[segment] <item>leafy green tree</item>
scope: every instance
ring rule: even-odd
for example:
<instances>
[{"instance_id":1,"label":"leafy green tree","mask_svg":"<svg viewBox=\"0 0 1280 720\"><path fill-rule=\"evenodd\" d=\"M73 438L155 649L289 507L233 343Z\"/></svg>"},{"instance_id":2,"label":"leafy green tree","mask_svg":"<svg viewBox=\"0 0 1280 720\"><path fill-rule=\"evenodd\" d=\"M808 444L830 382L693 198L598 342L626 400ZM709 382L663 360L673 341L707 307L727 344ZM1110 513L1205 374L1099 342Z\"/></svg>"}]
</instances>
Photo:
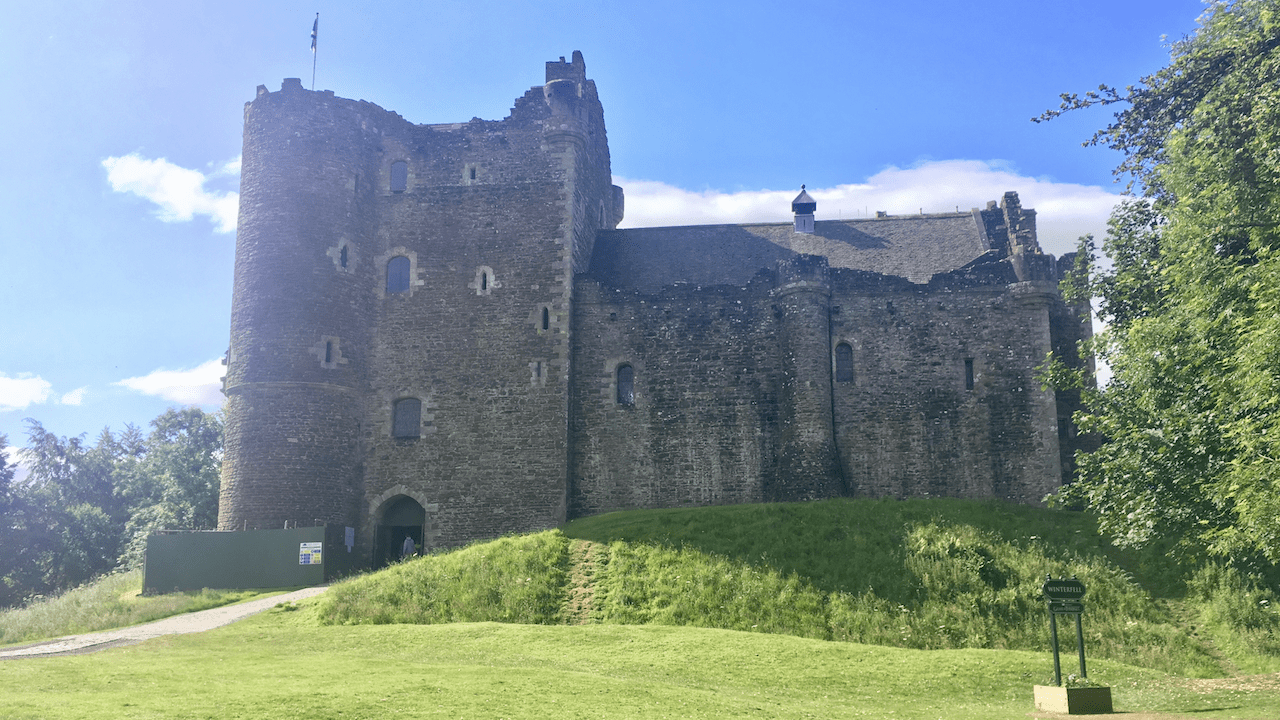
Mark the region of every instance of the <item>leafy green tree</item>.
<instances>
[{"instance_id":1,"label":"leafy green tree","mask_svg":"<svg viewBox=\"0 0 1280 720\"><path fill-rule=\"evenodd\" d=\"M36 420L27 419L29 443L22 453L30 468L30 476L19 490L14 521L15 567L9 577L13 586L24 590L24 595L45 594L77 585L114 568L123 546L126 510L114 491L114 469L123 449L108 429L104 429L95 445L85 443L83 437L61 438L49 432Z\"/></svg>"},{"instance_id":2,"label":"leafy green tree","mask_svg":"<svg viewBox=\"0 0 1280 720\"><path fill-rule=\"evenodd\" d=\"M126 527L128 542L121 564L137 567L142 561L147 536L155 529L212 529L216 527L220 483L223 431L222 423L217 416L193 407L179 410L171 409L152 421L152 432L143 443L137 460L121 470L119 492L130 503L131 512Z\"/></svg>"},{"instance_id":3,"label":"leafy green tree","mask_svg":"<svg viewBox=\"0 0 1280 720\"><path fill-rule=\"evenodd\" d=\"M32 596L49 594L75 586L120 566L136 566L142 559L147 535L157 528L199 529L216 527L223 426L217 416L194 408L168 410L151 422L152 431L146 436L131 424L118 437L105 429L92 445L80 437L63 438L51 433L35 420L28 420L28 446L21 451L31 471L26 481L15 487L12 468L4 454L7 438L0 434L0 607L18 604Z\"/></svg>"},{"instance_id":4,"label":"leafy green tree","mask_svg":"<svg viewBox=\"0 0 1280 720\"><path fill-rule=\"evenodd\" d=\"M1280 564L1280 287L1280 15L1277 0L1238 0L1209 4L1196 34L1173 45L1170 65L1122 92L1105 87L1084 97L1065 95L1062 109L1045 114L1041 120L1077 108L1121 102L1129 106L1091 140L1126 153L1118 172L1129 173L1146 197L1122 203L1113 214L1104 248L1115 264L1112 270L1090 272L1086 285L1101 297L1101 315L1111 326L1095 340L1092 350L1109 362L1114 376L1108 386L1087 394L1081 428L1106 437L1100 449L1079 459L1078 482L1061 493L1063 501L1084 503L1099 513L1102 527L1124 545L1143 546L1173 538L1175 550L1190 558L1207 552L1240 565L1258 567Z\"/></svg>"},{"instance_id":5,"label":"leafy green tree","mask_svg":"<svg viewBox=\"0 0 1280 720\"><path fill-rule=\"evenodd\" d=\"M0 432L0 608L15 604L21 598L9 577L16 567L17 555L16 512L17 506L16 491L13 485L16 469L10 461L8 453L8 437Z\"/></svg>"}]
</instances>

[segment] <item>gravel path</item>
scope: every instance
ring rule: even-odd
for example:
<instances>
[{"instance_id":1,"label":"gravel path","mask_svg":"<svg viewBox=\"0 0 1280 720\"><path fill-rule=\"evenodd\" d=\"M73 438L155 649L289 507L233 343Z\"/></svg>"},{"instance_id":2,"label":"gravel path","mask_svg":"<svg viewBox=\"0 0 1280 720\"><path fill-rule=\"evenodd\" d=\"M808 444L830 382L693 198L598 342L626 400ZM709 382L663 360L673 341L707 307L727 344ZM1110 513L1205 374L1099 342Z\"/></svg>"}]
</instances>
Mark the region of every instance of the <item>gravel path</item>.
<instances>
[{"instance_id":1,"label":"gravel path","mask_svg":"<svg viewBox=\"0 0 1280 720\"><path fill-rule=\"evenodd\" d=\"M315 596L325 591L328 586L319 586L239 604L220 607L174 616L150 623L113 630L69 636L22 646L0 649L0 660L82 654L140 642L164 635L202 632L226 625L266 610L280 603L295 601Z\"/></svg>"}]
</instances>

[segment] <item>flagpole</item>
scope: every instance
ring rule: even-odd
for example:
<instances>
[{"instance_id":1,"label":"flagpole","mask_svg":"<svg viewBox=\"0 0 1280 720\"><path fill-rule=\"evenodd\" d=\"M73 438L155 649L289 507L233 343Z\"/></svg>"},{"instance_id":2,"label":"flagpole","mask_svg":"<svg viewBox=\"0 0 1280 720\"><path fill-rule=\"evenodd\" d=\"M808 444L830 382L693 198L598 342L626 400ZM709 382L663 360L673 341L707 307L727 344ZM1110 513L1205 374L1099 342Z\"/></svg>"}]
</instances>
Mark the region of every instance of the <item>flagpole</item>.
<instances>
[{"instance_id":1,"label":"flagpole","mask_svg":"<svg viewBox=\"0 0 1280 720\"><path fill-rule=\"evenodd\" d=\"M318 24L319 13L317 11L311 34L311 48L313 55L313 68L312 91L316 90L315 89L316 63L317 52Z\"/></svg>"}]
</instances>

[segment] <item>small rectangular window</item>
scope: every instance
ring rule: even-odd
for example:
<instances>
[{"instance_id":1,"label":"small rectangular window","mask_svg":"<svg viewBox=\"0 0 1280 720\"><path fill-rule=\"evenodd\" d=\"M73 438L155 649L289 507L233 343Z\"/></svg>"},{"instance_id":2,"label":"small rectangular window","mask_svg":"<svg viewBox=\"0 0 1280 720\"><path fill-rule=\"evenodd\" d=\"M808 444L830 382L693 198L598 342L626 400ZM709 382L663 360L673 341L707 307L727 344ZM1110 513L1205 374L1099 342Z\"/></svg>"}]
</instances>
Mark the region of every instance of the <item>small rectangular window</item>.
<instances>
[{"instance_id":1,"label":"small rectangular window","mask_svg":"<svg viewBox=\"0 0 1280 720\"><path fill-rule=\"evenodd\" d=\"M852 349L850 345L846 343L841 343L836 346L835 357L835 378L836 382L853 382L854 378L854 369L853 364Z\"/></svg>"},{"instance_id":2,"label":"small rectangular window","mask_svg":"<svg viewBox=\"0 0 1280 720\"><path fill-rule=\"evenodd\" d=\"M965 386L967 390L973 390L975 385L974 364L974 358L965 358L964 362L965 368Z\"/></svg>"},{"instance_id":3,"label":"small rectangular window","mask_svg":"<svg viewBox=\"0 0 1280 720\"><path fill-rule=\"evenodd\" d=\"M390 188L392 193L403 193L407 188L407 161L395 161L391 167L391 184Z\"/></svg>"},{"instance_id":4,"label":"small rectangular window","mask_svg":"<svg viewBox=\"0 0 1280 720\"><path fill-rule=\"evenodd\" d=\"M616 375L616 400L619 405L628 406L633 406L635 402L634 389L634 372L631 365L622 365L618 367Z\"/></svg>"},{"instance_id":5,"label":"small rectangular window","mask_svg":"<svg viewBox=\"0 0 1280 720\"><path fill-rule=\"evenodd\" d=\"M395 402L393 409L393 426L392 433L395 438L416 438L421 436L421 401L415 398L405 398Z\"/></svg>"},{"instance_id":6,"label":"small rectangular window","mask_svg":"<svg viewBox=\"0 0 1280 720\"><path fill-rule=\"evenodd\" d=\"M397 256L388 260L386 276L386 294L407 293L410 288L411 263L408 257L402 256Z\"/></svg>"}]
</instances>

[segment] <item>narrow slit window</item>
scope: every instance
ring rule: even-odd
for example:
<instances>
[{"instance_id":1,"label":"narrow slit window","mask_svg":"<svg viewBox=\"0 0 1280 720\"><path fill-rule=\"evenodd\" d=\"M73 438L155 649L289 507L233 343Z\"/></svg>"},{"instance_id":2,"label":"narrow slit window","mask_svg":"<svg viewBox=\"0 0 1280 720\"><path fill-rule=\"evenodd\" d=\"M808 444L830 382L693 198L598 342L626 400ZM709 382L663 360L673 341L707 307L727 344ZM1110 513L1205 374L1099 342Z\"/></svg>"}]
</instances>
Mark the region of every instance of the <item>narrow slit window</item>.
<instances>
[{"instance_id":1,"label":"narrow slit window","mask_svg":"<svg viewBox=\"0 0 1280 720\"><path fill-rule=\"evenodd\" d=\"M333 341L326 341L324 363L329 364L333 362Z\"/></svg>"},{"instance_id":2,"label":"narrow slit window","mask_svg":"<svg viewBox=\"0 0 1280 720\"><path fill-rule=\"evenodd\" d=\"M854 378L853 355L851 346L846 343L841 343L836 346L835 353L835 380L838 382L852 382Z\"/></svg>"},{"instance_id":3,"label":"narrow slit window","mask_svg":"<svg viewBox=\"0 0 1280 720\"><path fill-rule=\"evenodd\" d=\"M965 358L964 362L965 370L965 386L967 390L973 390L975 385L974 362L974 358Z\"/></svg>"},{"instance_id":4,"label":"narrow slit window","mask_svg":"<svg viewBox=\"0 0 1280 720\"><path fill-rule=\"evenodd\" d=\"M476 180L477 173L476 168L473 166L469 168L469 180Z\"/></svg>"},{"instance_id":5,"label":"narrow slit window","mask_svg":"<svg viewBox=\"0 0 1280 720\"><path fill-rule=\"evenodd\" d=\"M488 289L488 274L482 271L481 276L480 290L487 291Z\"/></svg>"},{"instance_id":6,"label":"narrow slit window","mask_svg":"<svg viewBox=\"0 0 1280 720\"><path fill-rule=\"evenodd\" d=\"M406 161L395 161L391 167L391 192L396 193L403 193L407 188L408 167Z\"/></svg>"},{"instance_id":7,"label":"narrow slit window","mask_svg":"<svg viewBox=\"0 0 1280 720\"><path fill-rule=\"evenodd\" d=\"M393 409L393 437L400 438L419 438L421 433L421 401L416 398L405 398L395 402Z\"/></svg>"},{"instance_id":8,"label":"narrow slit window","mask_svg":"<svg viewBox=\"0 0 1280 720\"><path fill-rule=\"evenodd\" d=\"M543 370L541 361L537 361L535 365L535 377L542 378Z\"/></svg>"},{"instance_id":9,"label":"narrow slit window","mask_svg":"<svg viewBox=\"0 0 1280 720\"><path fill-rule=\"evenodd\" d=\"M340 255L339 259L340 265L344 269L348 267L349 259L349 251L348 246L343 245L340 251Z\"/></svg>"},{"instance_id":10,"label":"narrow slit window","mask_svg":"<svg viewBox=\"0 0 1280 720\"><path fill-rule=\"evenodd\" d=\"M386 278L386 294L395 294L408 292L410 287L410 262L408 257L402 256L397 256L388 260Z\"/></svg>"},{"instance_id":11,"label":"narrow slit window","mask_svg":"<svg viewBox=\"0 0 1280 720\"><path fill-rule=\"evenodd\" d=\"M617 370L617 376L616 381L617 391L616 396L617 404L624 406L633 406L635 401L634 386L634 371L632 365L620 365Z\"/></svg>"},{"instance_id":12,"label":"narrow slit window","mask_svg":"<svg viewBox=\"0 0 1280 720\"><path fill-rule=\"evenodd\" d=\"M544 331L549 329L549 322L550 318L549 313L549 308L543 307L542 312L541 327Z\"/></svg>"}]
</instances>

